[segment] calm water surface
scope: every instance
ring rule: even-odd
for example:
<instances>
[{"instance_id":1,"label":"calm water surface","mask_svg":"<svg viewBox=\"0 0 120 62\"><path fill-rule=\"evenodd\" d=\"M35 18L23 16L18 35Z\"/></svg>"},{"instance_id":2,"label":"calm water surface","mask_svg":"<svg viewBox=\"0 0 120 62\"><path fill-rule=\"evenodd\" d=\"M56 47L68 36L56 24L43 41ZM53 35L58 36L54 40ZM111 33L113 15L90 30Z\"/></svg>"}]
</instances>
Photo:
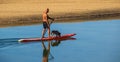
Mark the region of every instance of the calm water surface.
<instances>
[{"instance_id":1,"label":"calm water surface","mask_svg":"<svg viewBox=\"0 0 120 62\"><path fill-rule=\"evenodd\" d=\"M58 46L54 47L51 46L50 50L50 54L48 58L49 58L49 62L120 62L120 20L113 20L105 21L101 20L103 21L86 22L68 23L55 23L51 25L51 30L58 30L63 34L76 33L77 35L73 37L77 39L75 40L70 40L62 41ZM26 38L41 37L41 35L42 25L34 25L32 26L22 26L14 27L0 28L0 62L42 62L43 49L42 46L41 42L20 43L19 44L17 40L22 38ZM47 45L47 42L44 43Z\"/></svg>"}]
</instances>

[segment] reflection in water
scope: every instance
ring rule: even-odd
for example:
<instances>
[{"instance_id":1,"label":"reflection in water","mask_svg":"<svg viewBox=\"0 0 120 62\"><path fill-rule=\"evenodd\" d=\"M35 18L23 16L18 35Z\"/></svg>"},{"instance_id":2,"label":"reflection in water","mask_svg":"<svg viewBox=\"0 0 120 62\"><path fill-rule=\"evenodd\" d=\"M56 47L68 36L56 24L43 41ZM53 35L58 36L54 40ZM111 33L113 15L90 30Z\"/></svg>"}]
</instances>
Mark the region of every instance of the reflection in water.
<instances>
[{"instance_id":1,"label":"reflection in water","mask_svg":"<svg viewBox=\"0 0 120 62\"><path fill-rule=\"evenodd\" d=\"M42 41L43 53L43 55L42 62L47 62L51 59L55 59L54 58L50 52L50 47L53 46L51 47L60 46L58 45L62 42L60 41L71 40L75 40L77 38L66 38L62 39L53 41L48 41L48 46L46 47L44 43L44 41ZM49 58L49 54L51 57L52 58Z\"/></svg>"},{"instance_id":2,"label":"reflection in water","mask_svg":"<svg viewBox=\"0 0 120 62\"><path fill-rule=\"evenodd\" d=\"M48 62L48 58L50 53L50 43L52 42L48 41L48 47L45 46L44 41L42 41L43 53L43 57L42 62Z\"/></svg>"},{"instance_id":3,"label":"reflection in water","mask_svg":"<svg viewBox=\"0 0 120 62\"><path fill-rule=\"evenodd\" d=\"M48 41L48 45L45 45L43 40L41 43L42 43L43 51L43 55L42 62L48 62L48 60L51 60L55 58L53 56L50 52L50 47L53 46L51 47L59 46L59 45L62 41L69 40L75 40L75 38L63 38L65 39L61 39L52 41ZM18 45L21 43L18 43L18 40L21 38L6 38L4 39L0 39L0 48L2 48L11 46L15 45L13 46ZM49 58L49 56L50 56L50 57Z\"/></svg>"},{"instance_id":4,"label":"reflection in water","mask_svg":"<svg viewBox=\"0 0 120 62\"><path fill-rule=\"evenodd\" d=\"M52 40L51 44L53 47L55 46L58 46L61 42L59 40L54 42Z\"/></svg>"},{"instance_id":5,"label":"reflection in water","mask_svg":"<svg viewBox=\"0 0 120 62\"><path fill-rule=\"evenodd\" d=\"M20 44L16 41L19 41L17 40L21 38L6 38L4 39L0 39L0 48L6 47L9 46Z\"/></svg>"}]
</instances>

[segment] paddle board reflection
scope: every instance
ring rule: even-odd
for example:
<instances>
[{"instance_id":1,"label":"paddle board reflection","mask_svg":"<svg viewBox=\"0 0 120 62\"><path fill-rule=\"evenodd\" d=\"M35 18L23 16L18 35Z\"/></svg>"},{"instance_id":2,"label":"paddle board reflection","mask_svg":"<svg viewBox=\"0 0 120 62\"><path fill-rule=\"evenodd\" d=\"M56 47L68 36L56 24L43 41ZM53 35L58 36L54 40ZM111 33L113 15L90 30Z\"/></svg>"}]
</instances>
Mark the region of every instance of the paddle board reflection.
<instances>
[{"instance_id":1,"label":"paddle board reflection","mask_svg":"<svg viewBox=\"0 0 120 62\"><path fill-rule=\"evenodd\" d=\"M43 55L42 62L48 62L50 60L54 59L53 55L50 53L50 48L53 47L59 46L62 41L69 40L76 40L76 38L65 38L63 39L56 40L50 41L48 41L48 45L46 46L44 43L44 41L40 42L42 43L43 51ZM49 56L50 56L50 57L49 58Z\"/></svg>"}]
</instances>

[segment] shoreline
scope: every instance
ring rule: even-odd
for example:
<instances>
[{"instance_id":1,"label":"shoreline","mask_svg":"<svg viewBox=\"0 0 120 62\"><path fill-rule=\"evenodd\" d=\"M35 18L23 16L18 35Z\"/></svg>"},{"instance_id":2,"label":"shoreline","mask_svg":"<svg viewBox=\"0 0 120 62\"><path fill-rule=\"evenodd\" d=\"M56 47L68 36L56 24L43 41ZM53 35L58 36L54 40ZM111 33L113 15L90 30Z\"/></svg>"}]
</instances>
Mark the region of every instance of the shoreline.
<instances>
[{"instance_id":1,"label":"shoreline","mask_svg":"<svg viewBox=\"0 0 120 62\"><path fill-rule=\"evenodd\" d=\"M57 14L48 14L51 16L55 18L55 22L81 22L93 20L105 20L116 19L120 19L120 10L119 12L120 9L118 8L113 10L109 9L111 10L107 9L101 10L87 11L82 13L80 12L74 13L76 12L71 13ZM42 18L40 14L36 15L19 16L10 17L8 18L9 17L4 18L0 18L1 22L0 20L0 28L3 27L18 26L28 25L37 24L41 24L42 22Z\"/></svg>"}]
</instances>

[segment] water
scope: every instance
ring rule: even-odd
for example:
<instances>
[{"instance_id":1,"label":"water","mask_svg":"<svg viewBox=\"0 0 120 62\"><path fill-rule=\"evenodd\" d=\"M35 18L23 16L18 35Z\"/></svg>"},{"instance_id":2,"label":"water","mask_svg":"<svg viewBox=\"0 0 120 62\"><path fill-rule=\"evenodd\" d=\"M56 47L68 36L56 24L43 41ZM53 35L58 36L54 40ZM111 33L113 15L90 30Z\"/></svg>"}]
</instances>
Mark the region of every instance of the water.
<instances>
[{"instance_id":1,"label":"water","mask_svg":"<svg viewBox=\"0 0 120 62\"><path fill-rule=\"evenodd\" d=\"M77 39L75 40L70 40L62 41L57 47L53 47L51 46L50 50L50 54L48 58L49 58L49 62L120 62L120 24L120 20L113 20L105 21L101 20L103 21L80 22L74 23L56 23L51 25L51 29L54 30L58 30L63 34L74 33L78 34L77 35L73 37ZM41 37L41 35L42 25L35 25L31 26L22 26L16 27L0 28L0 62L42 62L42 58L43 52L42 44L41 42L23 43L18 43L17 40L22 38L26 38ZM46 41L45 43L46 47L48 44Z\"/></svg>"}]
</instances>

